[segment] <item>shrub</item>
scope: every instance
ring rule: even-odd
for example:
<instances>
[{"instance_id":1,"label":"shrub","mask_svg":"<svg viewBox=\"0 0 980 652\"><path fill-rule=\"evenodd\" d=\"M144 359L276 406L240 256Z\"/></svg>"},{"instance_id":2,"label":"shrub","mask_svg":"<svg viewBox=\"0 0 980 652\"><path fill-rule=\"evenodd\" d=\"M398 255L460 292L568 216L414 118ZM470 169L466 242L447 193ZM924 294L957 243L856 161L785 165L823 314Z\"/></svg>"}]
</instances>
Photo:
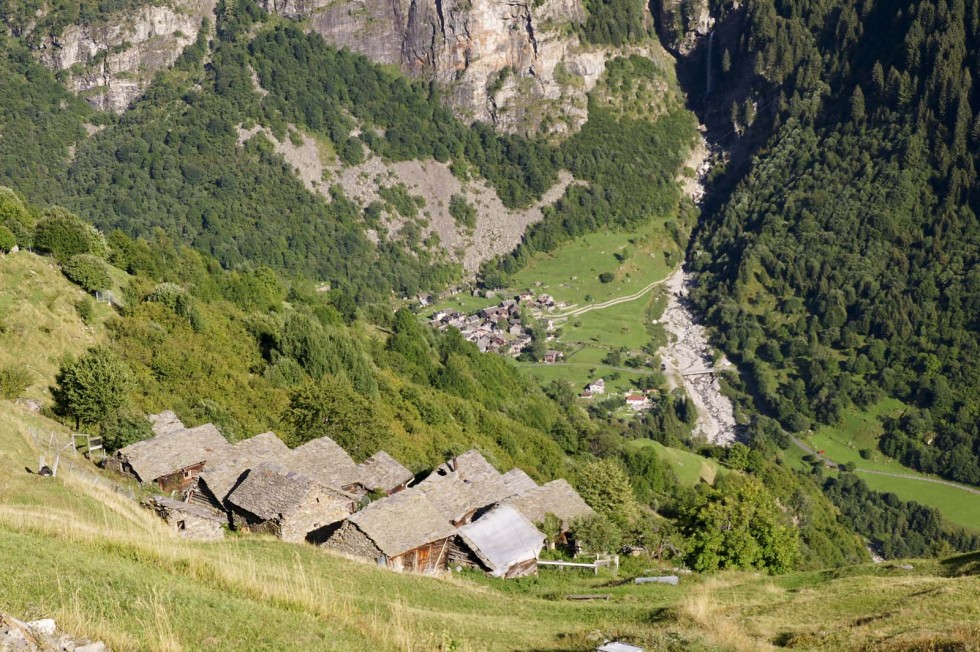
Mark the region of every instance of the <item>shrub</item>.
<instances>
[{"instance_id":1,"label":"shrub","mask_svg":"<svg viewBox=\"0 0 980 652\"><path fill-rule=\"evenodd\" d=\"M34 226L34 219L17 193L8 188L0 186L0 225L8 229L14 235L17 245L26 246L31 244Z\"/></svg>"},{"instance_id":2,"label":"shrub","mask_svg":"<svg viewBox=\"0 0 980 652\"><path fill-rule=\"evenodd\" d=\"M191 298L185 289L177 284L169 282L164 282L156 286L152 292L146 296L145 300L162 304L178 315L185 316L189 315L191 304Z\"/></svg>"},{"instance_id":3,"label":"shrub","mask_svg":"<svg viewBox=\"0 0 980 652\"><path fill-rule=\"evenodd\" d=\"M614 273L610 272L603 272L598 276L600 283L607 284L613 281L615 277Z\"/></svg>"},{"instance_id":4,"label":"shrub","mask_svg":"<svg viewBox=\"0 0 980 652\"><path fill-rule=\"evenodd\" d=\"M93 321L95 304L90 296L86 296L76 302L75 307L78 314L84 324L89 325Z\"/></svg>"},{"instance_id":5,"label":"shrub","mask_svg":"<svg viewBox=\"0 0 980 652\"><path fill-rule=\"evenodd\" d=\"M78 254L90 254L102 258L108 254L104 238L100 232L77 216L62 209L52 209L36 226L34 232L34 245L40 252L51 254L62 262Z\"/></svg>"},{"instance_id":6,"label":"shrub","mask_svg":"<svg viewBox=\"0 0 980 652\"><path fill-rule=\"evenodd\" d=\"M865 460L870 460L872 456L872 450L864 448L866 449L860 449L859 452L860 457Z\"/></svg>"},{"instance_id":7,"label":"shrub","mask_svg":"<svg viewBox=\"0 0 980 652\"><path fill-rule=\"evenodd\" d=\"M6 226L0 225L0 252L7 253L16 245L16 239L14 233L8 228Z\"/></svg>"},{"instance_id":8,"label":"shrub","mask_svg":"<svg viewBox=\"0 0 980 652\"><path fill-rule=\"evenodd\" d=\"M65 275L70 280L89 292L94 292L107 289L112 284L106 264L98 257L91 254L78 254L72 256L64 266L63 271Z\"/></svg>"},{"instance_id":9,"label":"shrub","mask_svg":"<svg viewBox=\"0 0 980 652\"><path fill-rule=\"evenodd\" d=\"M24 367L20 365L10 365L0 368L0 397L8 399L13 399L21 396L26 389L31 385L32 379L30 372Z\"/></svg>"},{"instance_id":10,"label":"shrub","mask_svg":"<svg viewBox=\"0 0 980 652\"><path fill-rule=\"evenodd\" d=\"M477 214L476 209L469 204L463 196L454 193L450 198L449 209L450 214L457 223L471 229L476 228L476 220Z\"/></svg>"},{"instance_id":11,"label":"shrub","mask_svg":"<svg viewBox=\"0 0 980 652\"><path fill-rule=\"evenodd\" d=\"M103 441L103 445L109 454L128 445L151 438L153 434L151 425L143 414L131 409L123 408L111 414L102 422L100 431Z\"/></svg>"}]
</instances>

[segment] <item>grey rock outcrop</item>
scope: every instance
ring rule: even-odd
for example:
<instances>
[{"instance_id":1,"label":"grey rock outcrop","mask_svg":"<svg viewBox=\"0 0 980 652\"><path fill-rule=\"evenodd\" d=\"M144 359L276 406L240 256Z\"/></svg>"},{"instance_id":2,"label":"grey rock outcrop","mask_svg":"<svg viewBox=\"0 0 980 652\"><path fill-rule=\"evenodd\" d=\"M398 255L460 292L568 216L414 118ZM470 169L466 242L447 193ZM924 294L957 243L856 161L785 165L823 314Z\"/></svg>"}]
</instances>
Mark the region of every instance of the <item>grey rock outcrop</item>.
<instances>
[{"instance_id":1,"label":"grey rock outcrop","mask_svg":"<svg viewBox=\"0 0 980 652\"><path fill-rule=\"evenodd\" d=\"M67 72L66 84L71 91L82 95L97 109L115 112L123 111L141 94L156 72L172 66L184 48L195 41L205 17L210 17L212 25L215 0L173 0L172 6L146 6L133 13L120 13L105 17L97 24L71 25L57 36L44 38L36 51L37 58L50 70Z\"/></svg>"},{"instance_id":2,"label":"grey rock outcrop","mask_svg":"<svg viewBox=\"0 0 980 652\"><path fill-rule=\"evenodd\" d=\"M44 619L28 622L24 622L0 613L0 650L15 652L109 652L102 642L93 642L82 639L77 640L66 634L58 632L55 621L51 619Z\"/></svg>"},{"instance_id":3,"label":"grey rock outcrop","mask_svg":"<svg viewBox=\"0 0 980 652\"><path fill-rule=\"evenodd\" d=\"M580 0L357 0L340 3L329 0L264 0L265 9L286 17L308 19L311 28L336 47L346 47L380 63L396 65L415 78L438 80L447 90L447 101L463 119L489 121L503 131L538 132L561 134L575 131L586 119L585 94L596 84L608 55L600 49L584 47L569 27L584 20L585 12Z\"/></svg>"},{"instance_id":4,"label":"grey rock outcrop","mask_svg":"<svg viewBox=\"0 0 980 652\"><path fill-rule=\"evenodd\" d=\"M656 14L658 30L661 41L665 48L680 56L686 56L694 50L700 40L708 35L714 26L714 18L712 17L708 0L696 0L685 2L681 0L657 0L652 4L653 10Z\"/></svg>"}]
</instances>

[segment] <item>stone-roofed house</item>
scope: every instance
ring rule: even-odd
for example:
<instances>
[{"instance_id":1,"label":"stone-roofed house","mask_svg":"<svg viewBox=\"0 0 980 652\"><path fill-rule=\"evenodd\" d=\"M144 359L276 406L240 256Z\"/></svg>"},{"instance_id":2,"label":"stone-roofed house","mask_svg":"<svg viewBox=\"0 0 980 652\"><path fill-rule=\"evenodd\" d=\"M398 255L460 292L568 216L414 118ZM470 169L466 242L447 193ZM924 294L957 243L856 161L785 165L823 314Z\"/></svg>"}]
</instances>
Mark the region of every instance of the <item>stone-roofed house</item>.
<instances>
[{"instance_id":1,"label":"stone-roofed house","mask_svg":"<svg viewBox=\"0 0 980 652\"><path fill-rule=\"evenodd\" d=\"M272 432L266 432L236 443L224 460L210 464L201 472L196 489L191 494L190 500L221 510L226 510L225 499L248 470L266 462L280 464L289 456L290 450L282 440Z\"/></svg>"},{"instance_id":2,"label":"stone-roofed house","mask_svg":"<svg viewBox=\"0 0 980 652\"><path fill-rule=\"evenodd\" d=\"M381 492L389 495L405 489L414 477L413 473L384 451L379 451L357 466L357 483L367 491Z\"/></svg>"},{"instance_id":3,"label":"stone-roofed house","mask_svg":"<svg viewBox=\"0 0 980 652\"><path fill-rule=\"evenodd\" d=\"M205 424L192 428L171 430L147 440L141 441L121 449L107 460L106 466L119 472L131 475L144 485L154 483L163 491L183 490L193 485L201 471L207 463L224 458L233 449L213 424Z\"/></svg>"},{"instance_id":4,"label":"stone-roofed house","mask_svg":"<svg viewBox=\"0 0 980 652\"><path fill-rule=\"evenodd\" d=\"M283 465L293 471L303 474L324 485L341 489L355 484L358 479L358 466L346 451L329 437L322 437L308 442L292 450Z\"/></svg>"},{"instance_id":5,"label":"stone-roofed house","mask_svg":"<svg viewBox=\"0 0 980 652\"><path fill-rule=\"evenodd\" d=\"M224 526L227 521L222 515L212 510L193 503L187 503L163 496L155 496L148 501L147 505L170 526L176 534L182 538L201 541L210 541L221 540L224 536Z\"/></svg>"},{"instance_id":6,"label":"stone-roofed house","mask_svg":"<svg viewBox=\"0 0 980 652\"><path fill-rule=\"evenodd\" d=\"M537 559L544 545L545 535L537 530L517 509L508 505L501 505L472 522L459 528L450 553L450 561L455 566L479 567L495 577L513 578L535 573L537 569Z\"/></svg>"},{"instance_id":7,"label":"stone-roofed house","mask_svg":"<svg viewBox=\"0 0 980 652\"><path fill-rule=\"evenodd\" d=\"M577 517L591 515L593 511L566 480L558 479L505 500L504 503L513 506L530 522L536 524L543 523L547 514L552 514L560 519L563 529L568 529L572 520Z\"/></svg>"},{"instance_id":8,"label":"stone-roofed house","mask_svg":"<svg viewBox=\"0 0 980 652\"><path fill-rule=\"evenodd\" d=\"M173 411L167 410L158 414L150 415L147 417L151 424L151 428L155 436L167 434L179 430L187 429L184 425Z\"/></svg>"},{"instance_id":9,"label":"stone-roofed house","mask_svg":"<svg viewBox=\"0 0 980 652\"><path fill-rule=\"evenodd\" d=\"M500 476L509 493L509 496L515 496L538 487L537 483L526 473L522 469L514 468Z\"/></svg>"},{"instance_id":10,"label":"stone-roofed house","mask_svg":"<svg viewBox=\"0 0 980 652\"><path fill-rule=\"evenodd\" d=\"M413 487L372 503L349 517L324 543L327 548L355 556L374 560L392 569L428 572L447 569L449 542L457 533L438 509L432 505L423 493Z\"/></svg>"},{"instance_id":11,"label":"stone-roofed house","mask_svg":"<svg viewBox=\"0 0 980 652\"><path fill-rule=\"evenodd\" d=\"M345 518L354 511L358 497L324 485L309 477L269 463L264 463L250 470L225 500L231 509L232 521L236 528L257 532L271 533L287 542L320 542L326 537L332 526Z\"/></svg>"},{"instance_id":12,"label":"stone-roofed house","mask_svg":"<svg viewBox=\"0 0 980 652\"><path fill-rule=\"evenodd\" d=\"M436 468L432 473L417 485L416 489L424 493L432 504L436 506L453 525L459 526L469 522L478 511L511 496L509 490L500 473L476 450L471 450L452 459Z\"/></svg>"}]
</instances>

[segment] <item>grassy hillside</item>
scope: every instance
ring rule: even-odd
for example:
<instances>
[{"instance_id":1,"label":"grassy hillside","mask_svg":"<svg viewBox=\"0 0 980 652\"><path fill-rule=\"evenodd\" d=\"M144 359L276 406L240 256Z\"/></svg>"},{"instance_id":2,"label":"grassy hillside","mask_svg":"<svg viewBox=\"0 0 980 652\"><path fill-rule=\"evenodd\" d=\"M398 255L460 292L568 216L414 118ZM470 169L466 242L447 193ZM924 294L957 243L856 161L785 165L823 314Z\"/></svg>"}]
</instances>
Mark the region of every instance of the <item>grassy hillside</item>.
<instances>
[{"instance_id":1,"label":"grassy hillside","mask_svg":"<svg viewBox=\"0 0 980 652\"><path fill-rule=\"evenodd\" d=\"M85 326L75 305L86 296L82 290L65 279L55 261L23 251L14 254L0 255L0 287L4 288L0 296L0 368L19 367L27 370L32 382L24 395L31 398L46 397L48 384L66 355L76 355L103 340L101 325L112 312L107 304L96 304L92 323Z\"/></svg>"},{"instance_id":2,"label":"grassy hillside","mask_svg":"<svg viewBox=\"0 0 980 652\"><path fill-rule=\"evenodd\" d=\"M542 571L541 576L511 583L464 576L442 579L398 574L316 550L256 537L232 538L217 544L193 544L174 539L160 522L124 495L112 490L87 463L65 466L57 479L40 478L23 470L37 462L25 428L31 426L58 430L56 425L7 401L0 404L0 551L0 610L28 617L53 616L69 632L105 640L116 650L438 650L591 650L599 633L666 650L768 649L775 645L812 649L914 650L942 643L963 650L980 636L980 614L975 601L980 585L975 573L980 563L975 554L938 562L914 561L910 572L892 564L772 577L731 572L710 577L685 576L679 587L631 584L630 575L654 573L655 562L632 564L617 578ZM562 600L564 594L611 593L610 601L581 603Z\"/></svg>"}]
</instances>

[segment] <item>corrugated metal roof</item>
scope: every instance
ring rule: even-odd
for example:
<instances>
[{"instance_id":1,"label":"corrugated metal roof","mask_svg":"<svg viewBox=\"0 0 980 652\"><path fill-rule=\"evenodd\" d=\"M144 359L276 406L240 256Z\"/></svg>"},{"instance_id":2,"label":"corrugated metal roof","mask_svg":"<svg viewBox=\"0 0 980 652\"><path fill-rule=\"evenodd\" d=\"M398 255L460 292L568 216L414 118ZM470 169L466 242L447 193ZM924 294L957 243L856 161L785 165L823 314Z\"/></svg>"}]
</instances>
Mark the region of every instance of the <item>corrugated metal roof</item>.
<instances>
[{"instance_id":1,"label":"corrugated metal roof","mask_svg":"<svg viewBox=\"0 0 980 652\"><path fill-rule=\"evenodd\" d=\"M496 508L474 522L459 528L459 534L464 542L488 567L493 576L504 576L510 567L516 564L538 558L546 536L540 532L514 508L504 505Z\"/></svg>"}]
</instances>

